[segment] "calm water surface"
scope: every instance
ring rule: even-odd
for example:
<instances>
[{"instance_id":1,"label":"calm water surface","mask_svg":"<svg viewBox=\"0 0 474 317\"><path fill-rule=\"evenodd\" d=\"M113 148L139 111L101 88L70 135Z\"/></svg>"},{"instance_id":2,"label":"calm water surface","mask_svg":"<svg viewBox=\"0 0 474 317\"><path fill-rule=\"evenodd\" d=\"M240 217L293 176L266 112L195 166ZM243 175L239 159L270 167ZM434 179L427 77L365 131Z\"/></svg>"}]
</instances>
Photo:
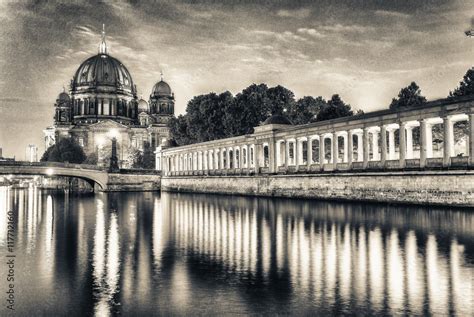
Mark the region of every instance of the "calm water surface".
<instances>
[{"instance_id":1,"label":"calm water surface","mask_svg":"<svg viewBox=\"0 0 474 317\"><path fill-rule=\"evenodd\" d=\"M15 190L0 186L0 271L2 280L0 294L4 294L6 269L7 210L13 210L16 218L15 306L17 315L163 315L282 314L305 315L349 314L472 315L474 308L474 211L314 201L183 194L127 193L97 194L93 196L74 197L43 192L35 188ZM0 315L5 314L5 296L1 295Z\"/></svg>"}]
</instances>

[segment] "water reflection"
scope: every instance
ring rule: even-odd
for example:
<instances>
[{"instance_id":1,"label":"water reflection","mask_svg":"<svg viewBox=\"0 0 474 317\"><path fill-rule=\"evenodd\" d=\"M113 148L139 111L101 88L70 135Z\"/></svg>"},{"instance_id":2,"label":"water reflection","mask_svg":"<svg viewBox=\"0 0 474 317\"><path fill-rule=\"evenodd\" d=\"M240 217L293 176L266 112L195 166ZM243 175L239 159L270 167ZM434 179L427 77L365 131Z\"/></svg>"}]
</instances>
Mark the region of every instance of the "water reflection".
<instances>
[{"instance_id":1,"label":"water reflection","mask_svg":"<svg viewBox=\"0 0 474 317\"><path fill-rule=\"evenodd\" d=\"M18 308L20 315L35 310L39 315L56 313L106 316L118 314L168 315L241 313L290 314L403 314L468 315L473 311L474 241L474 213L467 211L287 200L276 199L174 194L128 193L75 197L43 192L35 188L20 190L0 187L0 215L4 220L8 210L13 210L16 216L17 231L16 251L20 261L17 270L22 274L17 287L22 290L22 305ZM0 221L0 257L4 254L7 234L5 221Z\"/></svg>"}]
</instances>

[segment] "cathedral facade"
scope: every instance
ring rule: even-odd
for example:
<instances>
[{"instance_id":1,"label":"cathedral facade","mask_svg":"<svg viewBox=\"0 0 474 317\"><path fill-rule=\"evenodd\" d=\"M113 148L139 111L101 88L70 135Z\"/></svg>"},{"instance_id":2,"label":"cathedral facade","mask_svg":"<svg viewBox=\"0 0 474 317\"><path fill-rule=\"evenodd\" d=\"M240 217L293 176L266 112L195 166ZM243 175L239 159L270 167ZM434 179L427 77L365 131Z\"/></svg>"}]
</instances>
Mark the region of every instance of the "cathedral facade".
<instances>
[{"instance_id":1,"label":"cathedral facade","mask_svg":"<svg viewBox=\"0 0 474 317\"><path fill-rule=\"evenodd\" d=\"M55 110L54 125L44 129L46 149L61 138L69 137L75 139L83 148L87 156L96 155L99 163L104 157L113 137L117 140L118 157L121 166L128 167L129 157L138 151L142 151L148 146L153 149L169 137L168 120L174 116L174 95L170 87L162 78L153 87L148 101L137 98L137 89L127 68L117 59L108 54L104 30L98 54L87 59L80 65L71 81L69 92L64 90L59 95L54 106Z\"/></svg>"}]
</instances>

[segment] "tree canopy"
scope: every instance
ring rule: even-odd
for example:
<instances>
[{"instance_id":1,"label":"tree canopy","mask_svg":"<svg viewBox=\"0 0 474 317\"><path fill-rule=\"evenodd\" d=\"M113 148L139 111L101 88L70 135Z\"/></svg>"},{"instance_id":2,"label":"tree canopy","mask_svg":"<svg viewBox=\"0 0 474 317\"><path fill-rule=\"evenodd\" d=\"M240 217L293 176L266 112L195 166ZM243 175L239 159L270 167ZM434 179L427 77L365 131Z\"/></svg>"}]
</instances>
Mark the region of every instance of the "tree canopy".
<instances>
[{"instance_id":1,"label":"tree canopy","mask_svg":"<svg viewBox=\"0 0 474 317\"><path fill-rule=\"evenodd\" d=\"M82 147L72 138L60 138L58 142L48 148L42 156L41 161L60 162L65 162L81 164L86 160L86 156L84 152Z\"/></svg>"},{"instance_id":2,"label":"tree canopy","mask_svg":"<svg viewBox=\"0 0 474 317\"><path fill-rule=\"evenodd\" d=\"M345 104L337 93L331 97L331 98L322 108L317 116L317 121L321 121L333 119L343 117L352 116L354 113L349 104Z\"/></svg>"},{"instance_id":3,"label":"tree canopy","mask_svg":"<svg viewBox=\"0 0 474 317\"><path fill-rule=\"evenodd\" d=\"M470 95L474 95L474 68L470 68L466 73L463 78L463 79L459 84L459 86L452 91L450 92L449 97L454 97Z\"/></svg>"},{"instance_id":4,"label":"tree canopy","mask_svg":"<svg viewBox=\"0 0 474 317\"><path fill-rule=\"evenodd\" d=\"M398 95L398 98L393 98L389 108L395 110L399 109L406 108L418 107L422 105L427 101L425 97L421 95L421 91L418 85L414 82L406 87L401 89Z\"/></svg>"},{"instance_id":5,"label":"tree canopy","mask_svg":"<svg viewBox=\"0 0 474 317\"><path fill-rule=\"evenodd\" d=\"M293 124L304 124L317 121L317 117L321 110L323 108L327 106L327 102L321 97L317 97L315 98L311 96L306 96L293 103L289 108L286 114Z\"/></svg>"},{"instance_id":6,"label":"tree canopy","mask_svg":"<svg viewBox=\"0 0 474 317\"><path fill-rule=\"evenodd\" d=\"M342 101L338 95L334 95L329 104L321 97L306 96L296 101L292 91L280 85L273 87L269 87L265 84L252 84L234 96L228 91L220 94L212 93L197 96L189 101L186 110L186 114L171 119L168 124L172 137L179 145L183 145L241 135L253 133L253 129L272 115L285 115L295 124L304 124L353 114L351 108ZM320 112L324 109L325 115L320 116Z\"/></svg>"}]
</instances>

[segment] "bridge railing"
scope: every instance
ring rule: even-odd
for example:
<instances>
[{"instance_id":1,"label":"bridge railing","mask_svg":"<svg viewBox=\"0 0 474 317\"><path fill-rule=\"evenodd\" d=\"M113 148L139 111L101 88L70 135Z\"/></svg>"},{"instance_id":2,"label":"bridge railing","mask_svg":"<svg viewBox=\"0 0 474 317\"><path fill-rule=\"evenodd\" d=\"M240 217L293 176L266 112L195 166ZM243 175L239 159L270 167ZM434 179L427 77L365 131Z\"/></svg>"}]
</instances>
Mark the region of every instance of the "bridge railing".
<instances>
[{"instance_id":1,"label":"bridge railing","mask_svg":"<svg viewBox=\"0 0 474 317\"><path fill-rule=\"evenodd\" d=\"M47 167L66 168L83 169L102 170L106 170L106 168L100 167L95 165L85 164L64 163L60 162L36 162L16 161L0 161L0 166L20 166L43 167Z\"/></svg>"},{"instance_id":2,"label":"bridge railing","mask_svg":"<svg viewBox=\"0 0 474 317\"><path fill-rule=\"evenodd\" d=\"M161 175L161 171L160 171L153 169L120 169L119 172L121 174L133 174L158 175L156 174Z\"/></svg>"},{"instance_id":3,"label":"bridge railing","mask_svg":"<svg viewBox=\"0 0 474 317\"><path fill-rule=\"evenodd\" d=\"M0 161L0 166L12 166L35 167L65 168L88 170L106 171L109 169L106 167L100 167L95 165L85 164L64 163L60 162L37 162L15 161ZM130 174L153 175L161 175L161 171L153 169L120 169L119 172L121 174Z\"/></svg>"}]
</instances>

